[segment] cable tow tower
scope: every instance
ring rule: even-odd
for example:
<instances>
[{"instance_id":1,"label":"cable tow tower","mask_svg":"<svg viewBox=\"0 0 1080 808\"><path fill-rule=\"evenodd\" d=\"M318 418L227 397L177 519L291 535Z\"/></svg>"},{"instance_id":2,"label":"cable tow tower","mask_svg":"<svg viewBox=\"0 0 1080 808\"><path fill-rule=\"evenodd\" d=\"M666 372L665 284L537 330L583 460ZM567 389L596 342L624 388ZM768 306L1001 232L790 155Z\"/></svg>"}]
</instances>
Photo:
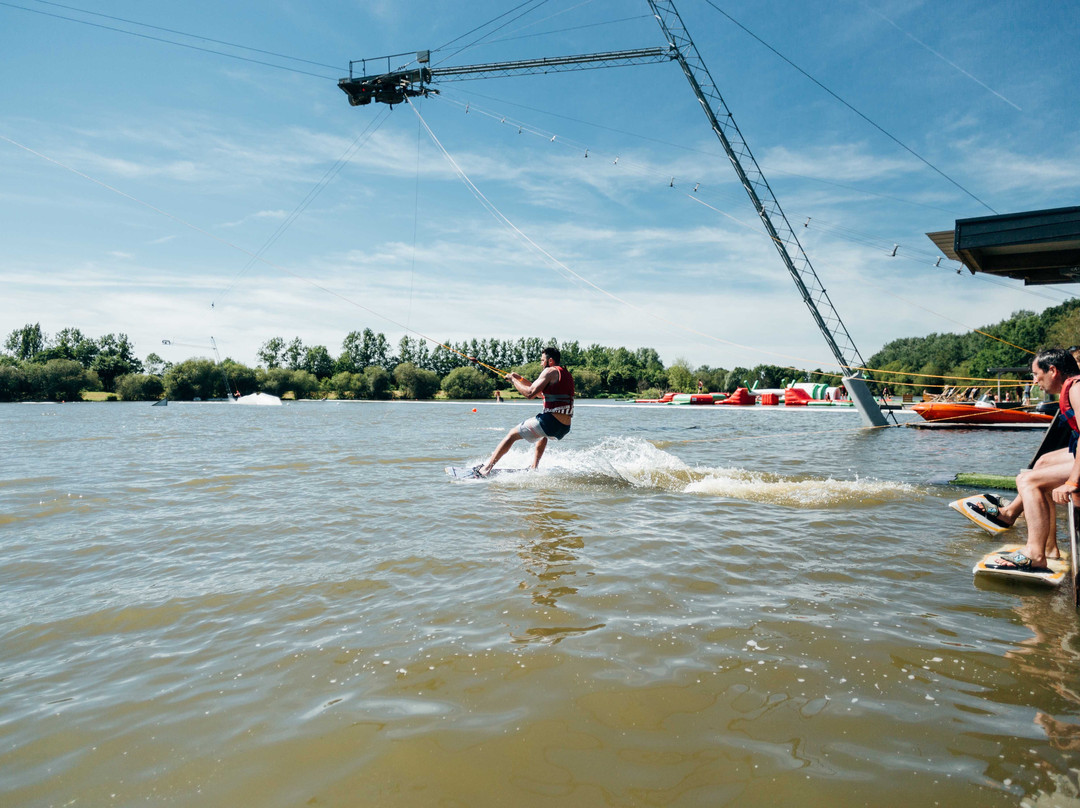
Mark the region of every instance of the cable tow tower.
<instances>
[{"instance_id":1,"label":"cable tow tower","mask_svg":"<svg viewBox=\"0 0 1080 808\"><path fill-rule=\"evenodd\" d=\"M728 108L684 25L672 0L647 0L669 46L663 47L452 67L430 67L430 51L416 52L409 64L416 63L418 68L390 70L391 59L401 59L409 53L386 56L387 72L366 75L368 59L350 62L350 76L337 82L354 107L379 102L391 105L404 102L408 98L439 92L429 85L436 80L457 80L516 74L535 74L677 60L761 220L806 305L843 372L844 385L867 427L881 427L890 425L868 387L862 370L867 366L842 321ZM365 75L356 78L353 66L360 64ZM898 425L894 415L887 411L893 425Z\"/></svg>"},{"instance_id":2,"label":"cable tow tower","mask_svg":"<svg viewBox=\"0 0 1080 808\"><path fill-rule=\"evenodd\" d=\"M872 396L861 370L866 364L841 320L758 164L735 122L732 114L716 87L703 60L671 0L647 0L683 71L773 243L834 356L844 371L844 384L867 426L887 426L887 421Z\"/></svg>"}]
</instances>

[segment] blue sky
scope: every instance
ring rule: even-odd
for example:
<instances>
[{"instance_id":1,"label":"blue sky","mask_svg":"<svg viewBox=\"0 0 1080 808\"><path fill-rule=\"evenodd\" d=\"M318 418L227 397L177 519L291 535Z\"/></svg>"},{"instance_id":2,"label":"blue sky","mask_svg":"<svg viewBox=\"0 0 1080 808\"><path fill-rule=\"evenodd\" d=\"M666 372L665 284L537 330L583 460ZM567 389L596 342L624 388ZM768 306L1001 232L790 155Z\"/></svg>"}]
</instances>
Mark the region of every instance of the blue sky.
<instances>
[{"instance_id":1,"label":"blue sky","mask_svg":"<svg viewBox=\"0 0 1080 808\"><path fill-rule=\"evenodd\" d=\"M92 336L124 331L145 354L183 360L215 336L223 354L254 365L259 346L274 335L326 346L336 355L347 332L369 327L396 342L408 330L438 339L536 336L615 346L654 346L667 364L830 366L832 359L675 63L437 84L443 92L416 105L350 107L336 84L351 60L432 48L435 63L465 64L664 45L645 0L439 3L421 0L142 3L110 0L83 5L7 0L0 7L5 82L0 83L0 332L38 321L49 334L71 325ZM1080 44L1071 3L987 2L679 0L678 7L717 85L864 357L894 338L983 327L1022 309L1040 310L1069 298L1072 287L1034 287L956 272L923 235L969 216L1011 211L1076 205L1080 188ZM943 178L763 46L719 8L971 193ZM493 216L464 184L448 154L505 222ZM468 33L517 7L493 26Z\"/></svg>"}]
</instances>

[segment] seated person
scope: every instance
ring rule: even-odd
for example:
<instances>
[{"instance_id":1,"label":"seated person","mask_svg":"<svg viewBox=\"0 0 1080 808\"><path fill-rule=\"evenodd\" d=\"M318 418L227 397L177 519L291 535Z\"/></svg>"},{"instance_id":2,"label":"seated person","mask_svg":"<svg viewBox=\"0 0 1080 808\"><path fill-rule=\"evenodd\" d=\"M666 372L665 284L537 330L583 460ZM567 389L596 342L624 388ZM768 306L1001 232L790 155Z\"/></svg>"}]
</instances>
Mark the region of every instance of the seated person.
<instances>
[{"instance_id":1,"label":"seated person","mask_svg":"<svg viewBox=\"0 0 1080 808\"><path fill-rule=\"evenodd\" d=\"M1080 491L1080 463L1076 450L1080 432L1075 415L1080 408L1080 388L1074 384L1080 377L1080 369L1072 355L1062 349L1048 349L1037 354L1032 364L1033 381L1047 393L1060 394L1060 410L1071 430L1070 447L1045 454L1030 470L1022 471L1016 478L1019 497L1002 508L992 503L984 511L985 515L1002 526L1012 525L1021 512L1025 514L1027 523L1027 542L1021 551L1003 555L994 568L1013 569L1023 572L1045 572L1047 557L1061 557L1056 544L1055 503L1067 504L1070 496Z\"/></svg>"}]
</instances>

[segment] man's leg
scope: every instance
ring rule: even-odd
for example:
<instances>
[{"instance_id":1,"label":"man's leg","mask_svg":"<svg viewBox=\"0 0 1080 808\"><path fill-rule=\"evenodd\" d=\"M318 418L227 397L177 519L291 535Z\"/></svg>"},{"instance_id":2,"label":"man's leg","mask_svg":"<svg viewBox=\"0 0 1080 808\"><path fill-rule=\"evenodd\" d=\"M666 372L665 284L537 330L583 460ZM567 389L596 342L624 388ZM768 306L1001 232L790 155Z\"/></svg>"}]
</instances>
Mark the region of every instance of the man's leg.
<instances>
[{"instance_id":1,"label":"man's leg","mask_svg":"<svg viewBox=\"0 0 1080 808\"><path fill-rule=\"evenodd\" d=\"M548 443L548 439L545 437L536 442L534 452L534 458L532 466L534 470L538 468L539 463Z\"/></svg>"},{"instance_id":2,"label":"man's leg","mask_svg":"<svg viewBox=\"0 0 1080 808\"><path fill-rule=\"evenodd\" d=\"M1068 453L1068 449L1063 448L1043 455L1035 462L1033 469L1022 470L1017 476L1018 486L1020 477L1064 461L1071 461L1072 456ZM1000 521L1010 525L1014 524L1016 520L1024 511L1023 500L1019 495L999 510L997 516Z\"/></svg>"},{"instance_id":3,"label":"man's leg","mask_svg":"<svg viewBox=\"0 0 1080 808\"><path fill-rule=\"evenodd\" d=\"M1035 566L1045 566L1047 554L1059 556L1056 541L1056 508L1050 497L1051 490L1065 482L1072 469L1072 460L1037 467L1017 477L1018 492L1023 501L1023 508L1027 523L1027 542L1023 552Z\"/></svg>"},{"instance_id":4,"label":"man's leg","mask_svg":"<svg viewBox=\"0 0 1080 808\"><path fill-rule=\"evenodd\" d=\"M517 427L513 427L507 434L498 445L489 459L479 470L479 474L484 475L488 474L494 466L507 452L514 442L518 440L522 437L518 431Z\"/></svg>"}]
</instances>

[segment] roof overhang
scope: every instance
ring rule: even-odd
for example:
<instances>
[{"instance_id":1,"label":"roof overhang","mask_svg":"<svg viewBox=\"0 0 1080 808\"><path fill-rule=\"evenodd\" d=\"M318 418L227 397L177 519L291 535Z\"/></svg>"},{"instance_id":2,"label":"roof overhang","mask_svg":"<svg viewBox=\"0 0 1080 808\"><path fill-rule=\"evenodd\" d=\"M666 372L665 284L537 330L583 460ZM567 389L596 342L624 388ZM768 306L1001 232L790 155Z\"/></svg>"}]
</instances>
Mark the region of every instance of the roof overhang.
<instances>
[{"instance_id":1,"label":"roof overhang","mask_svg":"<svg viewBox=\"0 0 1080 808\"><path fill-rule=\"evenodd\" d=\"M954 231L941 231L927 234L947 258L964 263L971 273L980 272L1023 280L1025 284L1080 283L1080 206L956 220Z\"/></svg>"}]
</instances>

